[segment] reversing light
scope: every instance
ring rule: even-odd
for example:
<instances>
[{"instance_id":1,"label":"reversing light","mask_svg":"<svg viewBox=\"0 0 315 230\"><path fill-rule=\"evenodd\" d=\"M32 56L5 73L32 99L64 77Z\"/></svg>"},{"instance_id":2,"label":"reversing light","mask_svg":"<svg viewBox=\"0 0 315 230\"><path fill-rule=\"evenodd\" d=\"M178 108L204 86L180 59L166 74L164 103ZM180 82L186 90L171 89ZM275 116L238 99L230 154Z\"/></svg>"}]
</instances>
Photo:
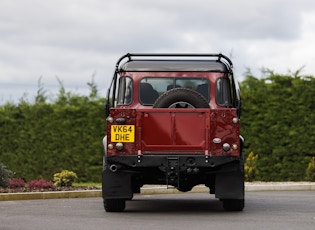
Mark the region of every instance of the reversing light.
<instances>
[{"instance_id":1,"label":"reversing light","mask_svg":"<svg viewBox=\"0 0 315 230\"><path fill-rule=\"evenodd\" d=\"M124 145L122 144L124 143L120 143L120 142L116 144L116 149L120 151L123 150Z\"/></svg>"},{"instance_id":2,"label":"reversing light","mask_svg":"<svg viewBox=\"0 0 315 230\"><path fill-rule=\"evenodd\" d=\"M230 144L226 143L224 143L222 147L225 152L226 150L226 152L230 150Z\"/></svg>"}]
</instances>

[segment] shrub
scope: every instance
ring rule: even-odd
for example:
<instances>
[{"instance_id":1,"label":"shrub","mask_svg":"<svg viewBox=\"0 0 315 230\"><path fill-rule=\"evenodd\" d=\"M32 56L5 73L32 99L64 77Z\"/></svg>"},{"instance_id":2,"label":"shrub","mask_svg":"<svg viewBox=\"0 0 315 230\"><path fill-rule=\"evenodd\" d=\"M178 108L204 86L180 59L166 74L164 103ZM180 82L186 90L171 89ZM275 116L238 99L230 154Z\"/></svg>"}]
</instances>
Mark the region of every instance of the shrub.
<instances>
[{"instance_id":1,"label":"shrub","mask_svg":"<svg viewBox=\"0 0 315 230\"><path fill-rule=\"evenodd\" d=\"M72 184L77 178L78 180L77 174L73 172L68 170L63 170L59 173L54 174L54 179L53 179L55 187L56 186L64 186L68 187L72 186Z\"/></svg>"},{"instance_id":2,"label":"shrub","mask_svg":"<svg viewBox=\"0 0 315 230\"><path fill-rule=\"evenodd\" d=\"M0 187L6 188L7 186L8 188L9 183L9 179L13 176L13 172L10 170L6 168L6 166L1 163L0 164Z\"/></svg>"},{"instance_id":3,"label":"shrub","mask_svg":"<svg viewBox=\"0 0 315 230\"><path fill-rule=\"evenodd\" d=\"M310 161L306 170L306 179L309 181L315 181L315 157L312 157Z\"/></svg>"},{"instance_id":4,"label":"shrub","mask_svg":"<svg viewBox=\"0 0 315 230\"><path fill-rule=\"evenodd\" d=\"M245 180L248 181L252 181L254 180L256 176L259 172L257 169L257 165L258 155L257 153L256 155L252 152L251 151L246 159L245 164L244 170L245 168Z\"/></svg>"},{"instance_id":5,"label":"shrub","mask_svg":"<svg viewBox=\"0 0 315 230\"><path fill-rule=\"evenodd\" d=\"M29 181L28 186L31 188L53 188L54 186L53 182L51 181L47 181L44 179L40 179L42 180L33 180Z\"/></svg>"},{"instance_id":6,"label":"shrub","mask_svg":"<svg viewBox=\"0 0 315 230\"><path fill-rule=\"evenodd\" d=\"M9 188L24 188L25 186L25 181L23 179L19 178L11 178L13 179L9 179Z\"/></svg>"}]
</instances>

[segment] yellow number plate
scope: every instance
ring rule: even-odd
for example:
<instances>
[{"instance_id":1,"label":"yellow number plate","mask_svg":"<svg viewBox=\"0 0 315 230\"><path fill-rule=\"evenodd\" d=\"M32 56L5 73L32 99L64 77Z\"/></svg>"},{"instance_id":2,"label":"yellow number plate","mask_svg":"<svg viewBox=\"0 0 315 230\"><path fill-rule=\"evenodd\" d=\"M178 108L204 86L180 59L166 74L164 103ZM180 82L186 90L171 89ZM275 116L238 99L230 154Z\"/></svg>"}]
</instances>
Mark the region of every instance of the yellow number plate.
<instances>
[{"instance_id":1,"label":"yellow number plate","mask_svg":"<svg viewBox=\"0 0 315 230\"><path fill-rule=\"evenodd\" d=\"M111 128L111 142L134 142L135 130L135 126L133 125L112 125Z\"/></svg>"}]
</instances>

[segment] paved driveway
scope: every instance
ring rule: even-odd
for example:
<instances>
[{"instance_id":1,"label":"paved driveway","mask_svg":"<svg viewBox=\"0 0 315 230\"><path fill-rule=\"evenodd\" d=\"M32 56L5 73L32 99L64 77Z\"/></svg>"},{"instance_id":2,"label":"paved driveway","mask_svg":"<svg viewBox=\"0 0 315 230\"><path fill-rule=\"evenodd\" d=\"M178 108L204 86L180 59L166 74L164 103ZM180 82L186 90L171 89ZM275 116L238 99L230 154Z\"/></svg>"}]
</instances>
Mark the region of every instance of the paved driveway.
<instances>
[{"instance_id":1,"label":"paved driveway","mask_svg":"<svg viewBox=\"0 0 315 230\"><path fill-rule=\"evenodd\" d=\"M126 212L122 213L105 213L103 207L101 198L54 199L44 200L4 201L0 201L0 230L33 230L54 229L58 230L69 229L81 230L116 229L138 230L171 229L192 229L196 230L201 229L231 229L235 230L240 229L262 229L267 230L278 229L292 229L315 230L315 191L266 191L264 192L246 192L246 205L243 212L226 212L222 210L221 202L217 200L211 195L204 193L171 194L153 195L147 195L135 196L133 200L127 202Z\"/></svg>"}]
</instances>

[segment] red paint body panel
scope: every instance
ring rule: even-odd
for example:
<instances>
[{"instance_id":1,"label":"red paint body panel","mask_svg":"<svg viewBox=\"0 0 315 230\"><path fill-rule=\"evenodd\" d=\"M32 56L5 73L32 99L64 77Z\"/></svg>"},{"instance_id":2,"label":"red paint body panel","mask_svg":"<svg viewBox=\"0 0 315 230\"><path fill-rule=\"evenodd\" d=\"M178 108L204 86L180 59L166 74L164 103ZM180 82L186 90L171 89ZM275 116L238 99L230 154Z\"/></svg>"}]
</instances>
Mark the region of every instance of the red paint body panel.
<instances>
[{"instance_id":1,"label":"red paint body panel","mask_svg":"<svg viewBox=\"0 0 315 230\"><path fill-rule=\"evenodd\" d=\"M206 149L206 142L210 123L209 122L209 111L197 112L196 109L190 112L185 109L181 111L174 111L174 109L155 109L154 111L138 112L138 115L142 117L142 133L141 148L143 151L152 150L202 150Z\"/></svg>"},{"instance_id":2,"label":"red paint body panel","mask_svg":"<svg viewBox=\"0 0 315 230\"><path fill-rule=\"evenodd\" d=\"M235 124L231 121L236 117L236 109L223 108L219 109L173 109L167 108L153 109L149 108L143 109L129 109L117 108L111 110L111 116L115 120L118 118L126 118L126 125L135 125L135 143L124 143L124 151L108 150L108 155L118 155L167 154L175 153L178 154L203 154L213 156L240 156L240 149L225 152L222 148L223 143L229 143L232 147L233 143L240 147L239 130L239 122ZM110 124L108 124L107 130L110 130ZM109 141L111 137L108 131ZM214 141L215 139L220 141Z\"/></svg>"},{"instance_id":3,"label":"red paint body panel","mask_svg":"<svg viewBox=\"0 0 315 230\"><path fill-rule=\"evenodd\" d=\"M239 120L235 125L233 122L233 118L237 117L237 109L217 109L212 111L211 116L211 128L210 135L212 139L211 146L210 150L212 155L217 156L222 155L229 156L227 155L234 156L240 156L240 125ZM238 145L238 150L231 150L227 152L222 151L222 147L223 143L228 143L232 146L234 144ZM222 142L218 143L214 143L214 138L220 138Z\"/></svg>"}]
</instances>

